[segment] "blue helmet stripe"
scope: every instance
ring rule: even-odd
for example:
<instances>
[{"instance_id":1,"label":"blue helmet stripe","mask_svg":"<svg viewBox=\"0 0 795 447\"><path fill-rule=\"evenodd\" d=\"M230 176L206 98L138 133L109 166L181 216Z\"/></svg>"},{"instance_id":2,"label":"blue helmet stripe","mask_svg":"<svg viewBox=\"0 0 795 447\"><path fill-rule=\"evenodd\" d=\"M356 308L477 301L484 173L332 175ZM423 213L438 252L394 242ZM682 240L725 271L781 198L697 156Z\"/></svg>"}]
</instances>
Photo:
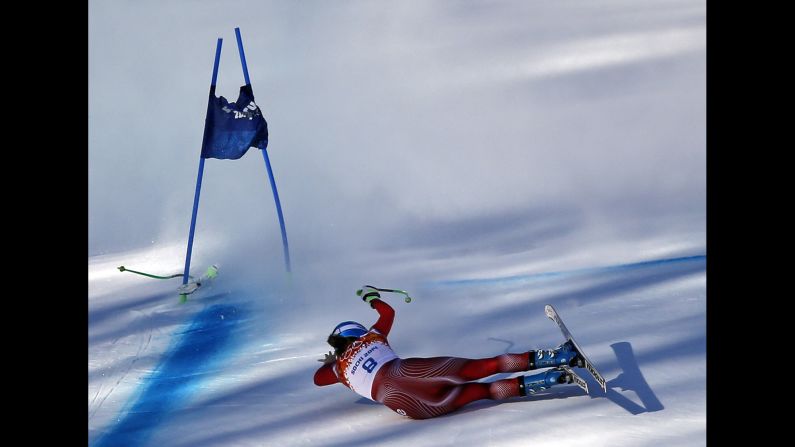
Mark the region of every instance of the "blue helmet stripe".
<instances>
[{"instance_id":1,"label":"blue helmet stripe","mask_svg":"<svg viewBox=\"0 0 795 447\"><path fill-rule=\"evenodd\" d=\"M342 335L340 336L347 337L353 336L356 337L361 336L367 332L366 328L362 325L356 322L350 321L345 322L341 323L334 329L333 334Z\"/></svg>"}]
</instances>

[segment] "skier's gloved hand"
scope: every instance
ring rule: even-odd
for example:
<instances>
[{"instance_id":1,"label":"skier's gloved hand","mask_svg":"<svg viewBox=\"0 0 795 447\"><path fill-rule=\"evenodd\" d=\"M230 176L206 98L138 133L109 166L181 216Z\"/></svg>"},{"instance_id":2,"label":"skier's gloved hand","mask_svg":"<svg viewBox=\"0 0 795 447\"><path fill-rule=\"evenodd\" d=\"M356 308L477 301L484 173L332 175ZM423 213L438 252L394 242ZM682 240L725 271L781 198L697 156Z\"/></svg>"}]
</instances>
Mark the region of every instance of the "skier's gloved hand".
<instances>
[{"instance_id":1,"label":"skier's gloved hand","mask_svg":"<svg viewBox=\"0 0 795 447\"><path fill-rule=\"evenodd\" d=\"M363 301L367 302L369 304L372 300L376 299L380 299L380 295L378 291L373 287L368 285L364 285L360 290L357 290L356 294L362 297Z\"/></svg>"},{"instance_id":2,"label":"skier's gloved hand","mask_svg":"<svg viewBox=\"0 0 795 447\"><path fill-rule=\"evenodd\" d=\"M333 363L337 361L336 355L330 351L326 354L325 354L323 359L318 359L318 361L324 363L324 364Z\"/></svg>"}]
</instances>

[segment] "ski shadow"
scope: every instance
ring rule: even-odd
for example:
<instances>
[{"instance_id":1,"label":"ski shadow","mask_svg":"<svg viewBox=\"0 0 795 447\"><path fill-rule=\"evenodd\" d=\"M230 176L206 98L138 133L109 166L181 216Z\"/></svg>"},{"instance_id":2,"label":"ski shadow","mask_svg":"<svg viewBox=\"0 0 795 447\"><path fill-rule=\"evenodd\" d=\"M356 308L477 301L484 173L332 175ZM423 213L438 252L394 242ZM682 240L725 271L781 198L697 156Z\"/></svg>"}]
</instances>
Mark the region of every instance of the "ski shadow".
<instances>
[{"instance_id":1,"label":"ski shadow","mask_svg":"<svg viewBox=\"0 0 795 447\"><path fill-rule=\"evenodd\" d=\"M606 382L607 392L603 391L596 381L587 373L582 372L578 373L588 384L590 394L577 387L566 387L528 396L530 400L535 401L554 400L587 395L591 398L607 398L633 415L664 410L664 406L657 397L642 374L630 343L626 342L620 342L610 345L616 356L618 365L622 371L617 377ZM477 403L458 411L468 412L501 404L498 402L490 402L486 401ZM641 403L634 401L625 395L625 391L634 391ZM513 342L506 340L491 338L490 339L508 344L506 352L513 346ZM507 377L496 376L496 380L507 378L510 374L503 375ZM516 401L521 401L528 398L523 398ZM620 392L615 389L620 387Z\"/></svg>"},{"instance_id":2,"label":"ski shadow","mask_svg":"<svg viewBox=\"0 0 795 447\"><path fill-rule=\"evenodd\" d=\"M665 408L649 385L640 369L632 348L631 344L627 342L619 342L611 345L622 372L615 378L606 382L608 392L604 392L590 375L584 379L589 382L589 388L591 392L591 398L607 398L633 415L651 412L661 411ZM641 403L635 402L622 393L630 390L635 392ZM620 387L621 393L615 389Z\"/></svg>"}]
</instances>

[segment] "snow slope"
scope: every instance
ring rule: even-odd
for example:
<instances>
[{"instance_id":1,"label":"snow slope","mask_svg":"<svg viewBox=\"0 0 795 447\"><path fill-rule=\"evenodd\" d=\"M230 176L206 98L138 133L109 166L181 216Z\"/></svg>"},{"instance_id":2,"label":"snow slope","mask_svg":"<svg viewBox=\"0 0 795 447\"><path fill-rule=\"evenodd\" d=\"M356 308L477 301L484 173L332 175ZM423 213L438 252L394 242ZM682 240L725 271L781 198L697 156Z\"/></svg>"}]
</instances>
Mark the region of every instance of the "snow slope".
<instances>
[{"instance_id":1,"label":"snow slope","mask_svg":"<svg viewBox=\"0 0 795 447\"><path fill-rule=\"evenodd\" d=\"M353 294L353 288L328 288L324 292L294 285L307 279L297 276L277 287L236 280L234 272L225 272L210 289L199 292L184 305L179 305L172 286L113 271L122 257L92 257L89 272L93 275L89 305L89 427L92 445L246 446L265 445L517 445L703 445L705 441L705 256L693 254L643 262L494 278L458 278L447 282L428 274L411 289L416 299L408 305L398 298L390 300L398 313L390 341L401 357L446 355L481 357L557 345L562 340L557 327L543 315L543 304L553 303L609 383L605 396L587 376L595 395L587 396L574 386L558 387L545 394L498 403L480 401L453 415L426 421L406 420L386 408L363 399L342 386L314 387L312 377L326 348L324 338L336 322L352 318L372 325L376 314ZM127 253L123 261L143 260L144 254Z\"/></svg>"}]
</instances>

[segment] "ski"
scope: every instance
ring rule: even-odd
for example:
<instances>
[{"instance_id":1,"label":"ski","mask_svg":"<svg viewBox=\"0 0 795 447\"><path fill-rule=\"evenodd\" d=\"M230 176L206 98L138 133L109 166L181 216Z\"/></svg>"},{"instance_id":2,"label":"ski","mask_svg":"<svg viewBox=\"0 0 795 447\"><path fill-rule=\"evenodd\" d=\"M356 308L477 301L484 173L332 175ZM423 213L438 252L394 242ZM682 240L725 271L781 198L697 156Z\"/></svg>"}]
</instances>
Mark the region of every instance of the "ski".
<instances>
[{"instance_id":1,"label":"ski","mask_svg":"<svg viewBox=\"0 0 795 447\"><path fill-rule=\"evenodd\" d=\"M607 392L605 379L603 377L598 371L593 364L587 357L584 352L573 337L552 305L547 304L545 307L545 312L546 316L556 323L560 329L565 339L570 340L582 358L584 363L584 367L594 378L599 384L603 391ZM587 390L587 385L585 389Z\"/></svg>"},{"instance_id":2,"label":"ski","mask_svg":"<svg viewBox=\"0 0 795 447\"><path fill-rule=\"evenodd\" d=\"M193 279L189 282L178 287L177 292L182 296L186 296L193 293L201 287L203 283L207 283L212 280L216 277L218 273L218 269L217 265L213 265L208 268L206 272L202 277L197 280L193 280Z\"/></svg>"},{"instance_id":3,"label":"ski","mask_svg":"<svg viewBox=\"0 0 795 447\"><path fill-rule=\"evenodd\" d=\"M194 293L201 285L201 283L197 281L193 281L182 285L177 288L177 292L181 295L188 295Z\"/></svg>"},{"instance_id":4,"label":"ski","mask_svg":"<svg viewBox=\"0 0 795 447\"><path fill-rule=\"evenodd\" d=\"M574 372L570 367L564 365L560 367L560 368L567 372L572 378L572 382L577 385L581 388L588 394L588 386L587 382Z\"/></svg>"}]
</instances>

